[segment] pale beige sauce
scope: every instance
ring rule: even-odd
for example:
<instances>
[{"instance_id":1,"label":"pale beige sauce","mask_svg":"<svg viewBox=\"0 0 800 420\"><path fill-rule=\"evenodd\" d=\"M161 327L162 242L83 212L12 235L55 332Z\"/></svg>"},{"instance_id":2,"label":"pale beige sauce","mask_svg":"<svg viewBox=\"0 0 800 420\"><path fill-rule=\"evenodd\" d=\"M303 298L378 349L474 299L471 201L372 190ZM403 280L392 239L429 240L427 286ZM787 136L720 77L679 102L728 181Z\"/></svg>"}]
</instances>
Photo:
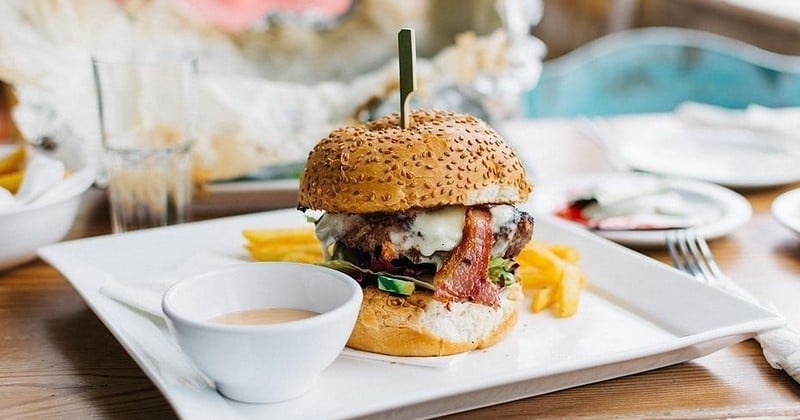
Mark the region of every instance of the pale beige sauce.
<instances>
[{"instance_id":1,"label":"pale beige sauce","mask_svg":"<svg viewBox=\"0 0 800 420\"><path fill-rule=\"evenodd\" d=\"M311 311L299 309L277 308L271 308L267 309L261 309L236 311L221 315L212 318L208 321L215 323L238 325L257 325L274 324L304 319L318 315L318 313Z\"/></svg>"}]
</instances>

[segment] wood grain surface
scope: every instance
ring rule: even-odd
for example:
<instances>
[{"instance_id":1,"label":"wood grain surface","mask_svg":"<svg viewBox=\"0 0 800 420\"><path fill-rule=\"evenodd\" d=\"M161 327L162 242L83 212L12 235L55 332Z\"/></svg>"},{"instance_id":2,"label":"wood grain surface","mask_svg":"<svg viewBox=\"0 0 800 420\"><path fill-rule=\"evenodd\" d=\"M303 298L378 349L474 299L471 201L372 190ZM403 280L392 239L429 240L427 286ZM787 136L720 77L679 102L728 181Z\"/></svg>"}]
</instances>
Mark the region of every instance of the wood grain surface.
<instances>
[{"instance_id":1,"label":"wood grain surface","mask_svg":"<svg viewBox=\"0 0 800 420\"><path fill-rule=\"evenodd\" d=\"M176 416L169 404L59 272L38 260L0 274L0 418L168 418ZM674 366L454 415L453 418L541 417L698 418L751 417L755 416L800 418L800 386L781 371L768 366L757 343L749 340L702 358ZM776 222L769 213L772 200L782 192L800 185L791 185L772 189L743 192L753 206L754 216L747 225L726 237L710 243L723 271L763 301L772 303L792 324L800 325L800 238ZM539 179L567 176L574 173L609 170L600 149L575 133L568 121L516 121L503 126L503 132L516 143L526 142L524 157ZM109 233L109 222L102 191L94 190L87 194L79 217L69 235L70 239ZM643 253L665 262L668 256L663 249L641 249Z\"/></svg>"}]
</instances>

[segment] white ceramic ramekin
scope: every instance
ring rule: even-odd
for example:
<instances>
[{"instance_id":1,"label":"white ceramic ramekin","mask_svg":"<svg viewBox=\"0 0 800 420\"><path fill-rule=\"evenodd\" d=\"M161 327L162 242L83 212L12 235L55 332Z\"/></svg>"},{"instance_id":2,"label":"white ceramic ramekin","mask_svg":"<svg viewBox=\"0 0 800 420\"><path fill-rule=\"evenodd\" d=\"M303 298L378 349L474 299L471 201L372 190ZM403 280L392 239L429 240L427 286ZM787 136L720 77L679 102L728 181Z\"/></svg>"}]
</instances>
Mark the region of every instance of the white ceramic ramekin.
<instances>
[{"instance_id":1,"label":"white ceramic ramekin","mask_svg":"<svg viewBox=\"0 0 800 420\"><path fill-rule=\"evenodd\" d=\"M308 264L272 262L237 265L183 279L171 287L163 297L162 306L170 328L182 349L207 376L214 381L219 392L229 398L245 402L264 403L277 402L297 397L306 392L340 353L353 329L362 299L361 288L355 280L335 270ZM230 312L263 308L288 308L310 310L320 314L311 318L271 325L233 325L214 323L208 319Z\"/></svg>"}]
</instances>

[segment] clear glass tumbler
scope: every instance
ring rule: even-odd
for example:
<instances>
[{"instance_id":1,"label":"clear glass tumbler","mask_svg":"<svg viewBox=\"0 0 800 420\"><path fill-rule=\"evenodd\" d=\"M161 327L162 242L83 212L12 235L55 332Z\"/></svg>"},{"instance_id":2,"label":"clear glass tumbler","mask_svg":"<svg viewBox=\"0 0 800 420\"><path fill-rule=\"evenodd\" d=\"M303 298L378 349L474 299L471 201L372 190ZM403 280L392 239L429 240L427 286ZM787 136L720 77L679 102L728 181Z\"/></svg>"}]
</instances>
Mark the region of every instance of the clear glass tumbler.
<instances>
[{"instance_id":1,"label":"clear glass tumbler","mask_svg":"<svg viewBox=\"0 0 800 420\"><path fill-rule=\"evenodd\" d=\"M102 136L104 169L108 187L112 228L115 233L162 226L189 221L193 188L192 173L192 153L197 65L195 58L183 56L153 56L143 57L131 56L94 57L92 61Z\"/></svg>"}]
</instances>

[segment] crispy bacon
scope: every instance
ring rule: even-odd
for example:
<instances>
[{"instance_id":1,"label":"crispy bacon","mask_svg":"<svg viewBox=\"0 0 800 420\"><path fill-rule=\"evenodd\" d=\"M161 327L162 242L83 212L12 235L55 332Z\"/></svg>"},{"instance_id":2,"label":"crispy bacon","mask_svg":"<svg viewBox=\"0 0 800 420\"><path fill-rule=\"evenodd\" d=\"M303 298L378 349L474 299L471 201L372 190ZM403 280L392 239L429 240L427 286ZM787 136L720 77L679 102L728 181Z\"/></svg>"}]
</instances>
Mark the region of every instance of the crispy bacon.
<instances>
[{"instance_id":1,"label":"crispy bacon","mask_svg":"<svg viewBox=\"0 0 800 420\"><path fill-rule=\"evenodd\" d=\"M438 300L446 303L455 302L474 302L496 307L500 305L499 288L489 280L487 274L489 260L493 242L492 219L489 209L481 207L468 207L466 213L461 244L456 246L444 262L440 270L435 274L434 281L435 290L434 297Z\"/></svg>"}]
</instances>

